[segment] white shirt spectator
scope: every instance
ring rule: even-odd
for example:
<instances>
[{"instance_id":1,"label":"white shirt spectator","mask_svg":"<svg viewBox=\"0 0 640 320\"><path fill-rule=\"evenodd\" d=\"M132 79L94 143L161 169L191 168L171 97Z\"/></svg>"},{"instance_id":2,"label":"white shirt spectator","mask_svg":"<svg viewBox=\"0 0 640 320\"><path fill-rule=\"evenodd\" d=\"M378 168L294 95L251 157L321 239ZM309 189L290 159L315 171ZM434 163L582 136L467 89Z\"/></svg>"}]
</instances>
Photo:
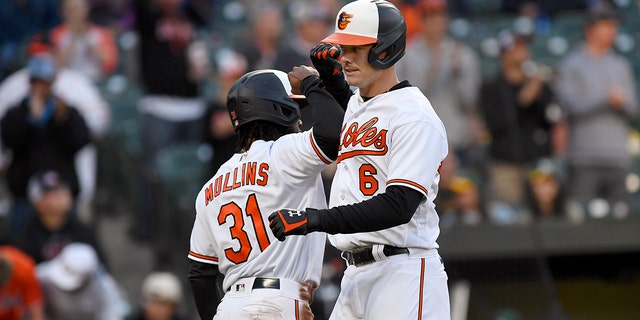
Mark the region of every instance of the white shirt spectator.
<instances>
[{"instance_id":1,"label":"white shirt spectator","mask_svg":"<svg viewBox=\"0 0 640 320\"><path fill-rule=\"evenodd\" d=\"M94 249L89 244L73 243L66 246L56 258L42 263L37 266L37 275L42 287L45 299L47 320L84 320L88 319L103 320L120 320L125 318L127 303L123 298L115 281L104 269L98 259Z\"/></svg>"}]
</instances>

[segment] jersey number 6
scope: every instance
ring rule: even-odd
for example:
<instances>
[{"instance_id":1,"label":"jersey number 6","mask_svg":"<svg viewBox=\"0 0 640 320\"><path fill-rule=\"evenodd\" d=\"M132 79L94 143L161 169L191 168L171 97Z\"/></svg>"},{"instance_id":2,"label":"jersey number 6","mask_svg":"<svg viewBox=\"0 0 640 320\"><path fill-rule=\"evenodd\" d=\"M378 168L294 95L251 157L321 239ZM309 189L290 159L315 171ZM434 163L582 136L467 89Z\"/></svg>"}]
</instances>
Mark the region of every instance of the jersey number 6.
<instances>
[{"instance_id":1,"label":"jersey number 6","mask_svg":"<svg viewBox=\"0 0 640 320\"><path fill-rule=\"evenodd\" d=\"M220 225L224 224L230 215L233 223L230 228L231 237L239 241L240 249L236 251L231 248L225 248L225 256L232 262L237 264L246 262L253 247L248 233L244 230L245 222L244 215L245 215L251 219L255 236L259 245L260 251L264 251L269 246L270 242L262 217L255 194L251 194L248 198L245 207L244 214L241 207L234 202L227 203L221 207L218 217L218 221Z\"/></svg>"},{"instance_id":2,"label":"jersey number 6","mask_svg":"<svg viewBox=\"0 0 640 320\"><path fill-rule=\"evenodd\" d=\"M373 196L378 189L378 182L374 176L377 172L376 168L370 164L364 164L360 166L359 173L359 180L360 190L364 195L369 196Z\"/></svg>"}]
</instances>

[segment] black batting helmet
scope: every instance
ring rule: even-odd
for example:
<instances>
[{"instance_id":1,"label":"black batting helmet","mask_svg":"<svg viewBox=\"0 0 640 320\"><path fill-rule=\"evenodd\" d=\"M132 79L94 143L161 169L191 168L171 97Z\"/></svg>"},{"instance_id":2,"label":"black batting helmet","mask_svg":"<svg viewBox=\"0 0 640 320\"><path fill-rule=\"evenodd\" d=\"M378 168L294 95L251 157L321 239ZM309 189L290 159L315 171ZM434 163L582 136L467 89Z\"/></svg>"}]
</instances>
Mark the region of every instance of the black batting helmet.
<instances>
[{"instance_id":1,"label":"black batting helmet","mask_svg":"<svg viewBox=\"0 0 640 320\"><path fill-rule=\"evenodd\" d=\"M286 73L276 70L267 69L253 71L246 74L236 81L229 91L227 97L227 106L233 126L237 130L239 126L257 120L263 120L285 126L294 125L300 118L300 107L296 100L304 100L304 96L299 96L291 94L291 87Z\"/></svg>"},{"instance_id":2,"label":"black batting helmet","mask_svg":"<svg viewBox=\"0 0 640 320\"><path fill-rule=\"evenodd\" d=\"M387 69L396 63L405 54L406 38L406 24L403 15L393 4L382 0L357 0L346 5L340 10L336 18L335 32L321 42L344 45L358 45L375 44L370 50L368 61L375 69ZM383 58L379 58L384 52L388 53Z\"/></svg>"}]
</instances>

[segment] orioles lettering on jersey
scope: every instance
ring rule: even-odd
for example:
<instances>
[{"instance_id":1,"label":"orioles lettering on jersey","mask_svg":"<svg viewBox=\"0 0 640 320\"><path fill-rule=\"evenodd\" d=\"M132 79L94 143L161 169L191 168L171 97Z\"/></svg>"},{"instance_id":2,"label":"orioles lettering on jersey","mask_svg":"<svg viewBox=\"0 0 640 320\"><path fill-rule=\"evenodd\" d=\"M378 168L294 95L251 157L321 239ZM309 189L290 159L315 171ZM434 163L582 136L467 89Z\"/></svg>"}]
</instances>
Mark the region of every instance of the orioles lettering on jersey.
<instances>
[{"instance_id":1,"label":"orioles lettering on jersey","mask_svg":"<svg viewBox=\"0 0 640 320\"><path fill-rule=\"evenodd\" d=\"M342 137L341 143L339 149L340 154L338 158L338 163L339 161L359 155L384 156L388 151L386 137L388 130L386 129L379 129L374 125L380 120L376 117L374 117L360 125L357 121L343 127L341 135Z\"/></svg>"},{"instance_id":2,"label":"orioles lettering on jersey","mask_svg":"<svg viewBox=\"0 0 640 320\"><path fill-rule=\"evenodd\" d=\"M269 169L269 165L265 163L250 162L246 163L243 163L241 167L235 167L232 171L228 171L217 176L214 180L215 181L205 188L205 205L207 205L223 192L233 190L248 185L252 185L265 186L268 181L268 177L267 170Z\"/></svg>"}]
</instances>

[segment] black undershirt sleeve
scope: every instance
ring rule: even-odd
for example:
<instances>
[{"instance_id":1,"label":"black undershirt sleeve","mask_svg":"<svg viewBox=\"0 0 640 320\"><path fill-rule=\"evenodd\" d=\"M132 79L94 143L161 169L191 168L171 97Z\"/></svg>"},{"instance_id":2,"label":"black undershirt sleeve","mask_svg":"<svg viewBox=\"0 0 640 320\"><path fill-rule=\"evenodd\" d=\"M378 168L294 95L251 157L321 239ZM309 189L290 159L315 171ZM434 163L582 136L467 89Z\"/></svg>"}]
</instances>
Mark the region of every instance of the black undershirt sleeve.
<instances>
[{"instance_id":1,"label":"black undershirt sleeve","mask_svg":"<svg viewBox=\"0 0 640 320\"><path fill-rule=\"evenodd\" d=\"M308 76L301 82L301 90L304 93L311 108L314 121L312 128L314 137L316 142L325 155L331 159L336 159L338 151L340 136L340 132L344 115L344 111L335 99L325 90L323 82L317 76Z\"/></svg>"},{"instance_id":2,"label":"black undershirt sleeve","mask_svg":"<svg viewBox=\"0 0 640 320\"><path fill-rule=\"evenodd\" d=\"M322 79L327 91L331 94L343 109L343 111L347 109L348 102L353 93L345 78L343 72L338 75L330 77L326 77Z\"/></svg>"},{"instance_id":3,"label":"black undershirt sleeve","mask_svg":"<svg viewBox=\"0 0 640 320\"><path fill-rule=\"evenodd\" d=\"M408 223L424 197L422 193L414 189L403 186L390 186L382 193L359 203L318 210L314 209L307 209L308 217L308 227L310 231L322 231L332 234L341 233L345 234L352 233L377 231Z\"/></svg>"},{"instance_id":4,"label":"black undershirt sleeve","mask_svg":"<svg viewBox=\"0 0 640 320\"><path fill-rule=\"evenodd\" d=\"M190 269L188 274L188 278L190 282L196 306L196 308L201 319L213 319L216 313L218 305L224 295L224 291L222 287L222 281L224 277L219 271L217 265L204 263L189 259L189 265Z\"/></svg>"}]
</instances>

